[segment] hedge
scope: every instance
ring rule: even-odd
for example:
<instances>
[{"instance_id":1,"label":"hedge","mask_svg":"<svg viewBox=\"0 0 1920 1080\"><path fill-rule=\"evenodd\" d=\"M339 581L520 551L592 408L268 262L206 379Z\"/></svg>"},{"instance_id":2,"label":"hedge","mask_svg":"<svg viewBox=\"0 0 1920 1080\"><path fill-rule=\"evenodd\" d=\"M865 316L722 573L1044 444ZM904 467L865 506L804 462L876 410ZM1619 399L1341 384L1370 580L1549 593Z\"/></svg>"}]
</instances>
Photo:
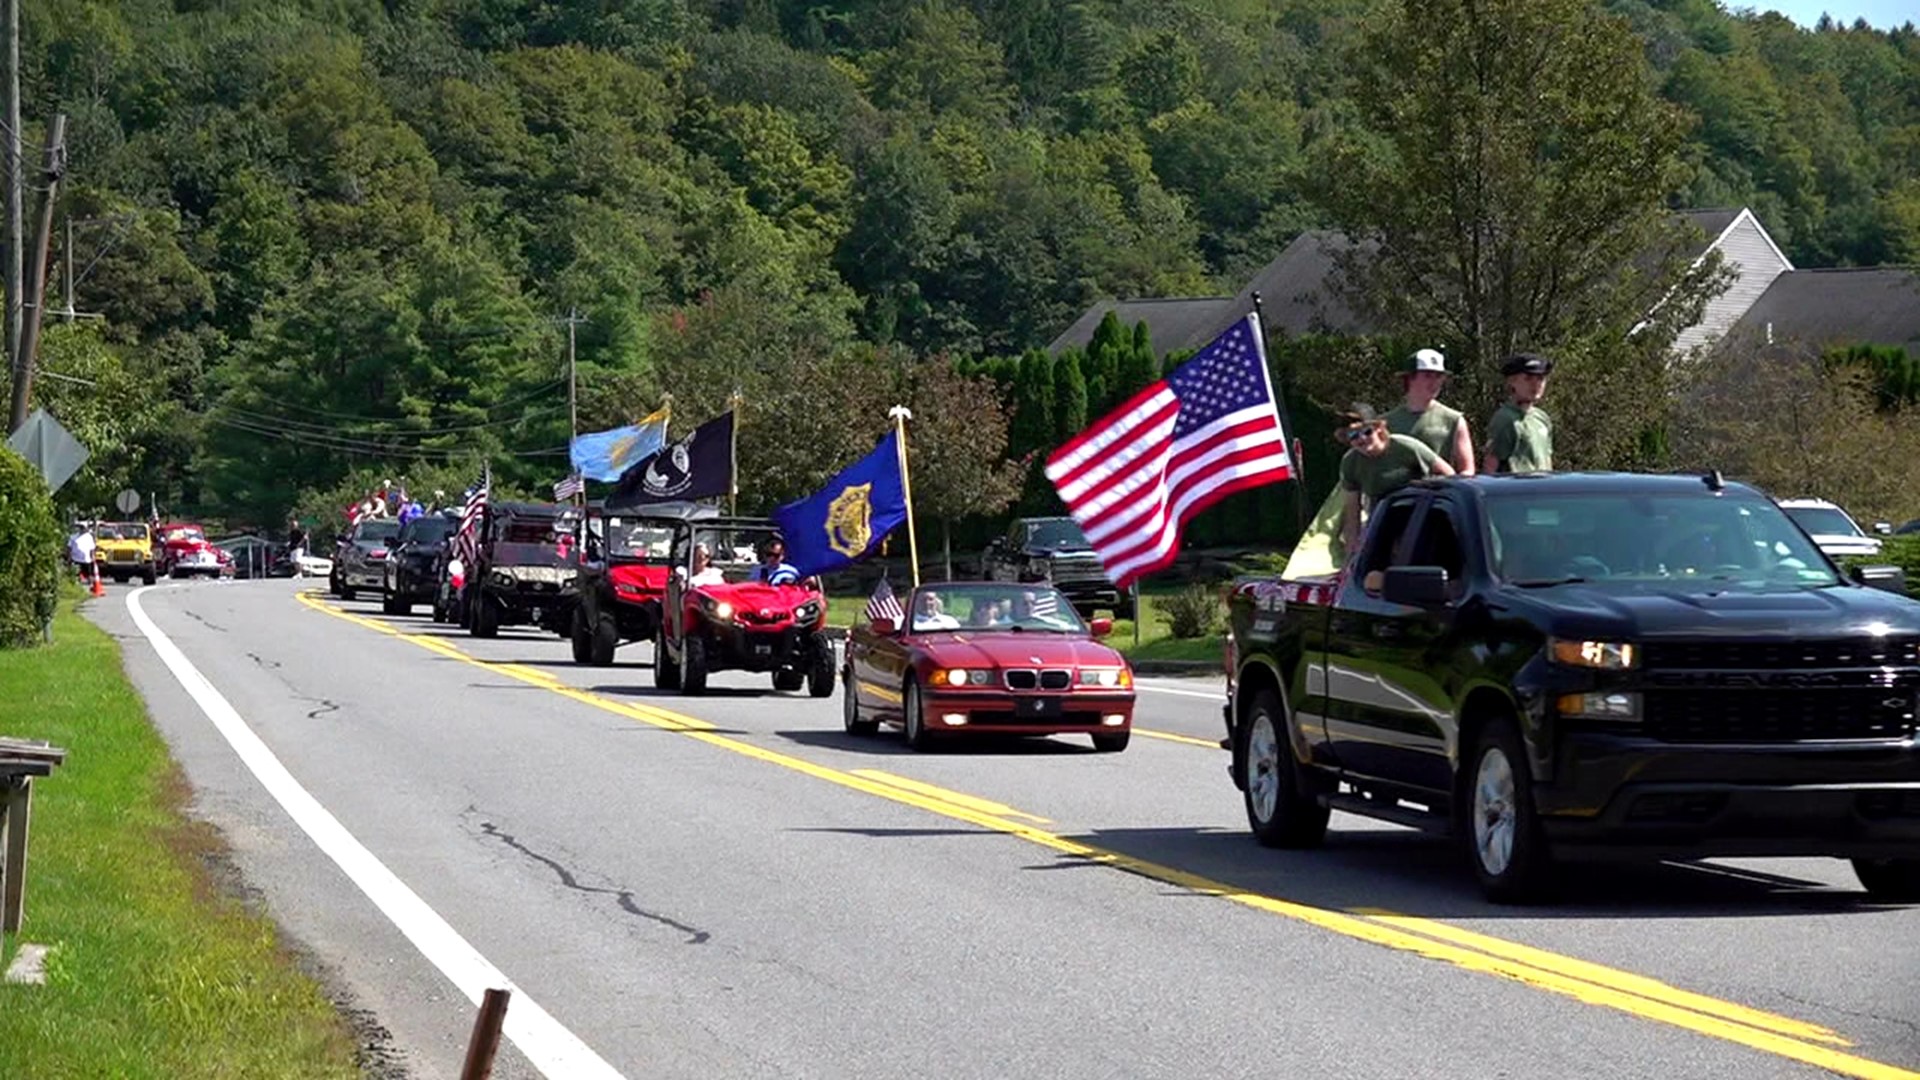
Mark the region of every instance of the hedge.
<instances>
[{"instance_id":1,"label":"hedge","mask_svg":"<svg viewBox=\"0 0 1920 1080\"><path fill-rule=\"evenodd\" d=\"M0 446L0 648L21 648L38 642L55 611L63 550L61 529L43 478L24 458L9 449Z\"/></svg>"}]
</instances>

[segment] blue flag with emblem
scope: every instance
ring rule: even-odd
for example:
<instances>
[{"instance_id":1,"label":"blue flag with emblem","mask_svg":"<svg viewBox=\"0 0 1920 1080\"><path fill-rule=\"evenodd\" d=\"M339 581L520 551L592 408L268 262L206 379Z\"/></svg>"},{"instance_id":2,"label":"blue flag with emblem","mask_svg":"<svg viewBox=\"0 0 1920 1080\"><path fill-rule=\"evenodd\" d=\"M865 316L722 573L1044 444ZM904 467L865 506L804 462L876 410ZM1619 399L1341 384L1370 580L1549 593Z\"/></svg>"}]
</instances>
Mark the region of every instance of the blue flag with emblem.
<instances>
[{"instance_id":1,"label":"blue flag with emblem","mask_svg":"<svg viewBox=\"0 0 1920 1080\"><path fill-rule=\"evenodd\" d=\"M635 463L661 450L665 444L670 410L662 408L633 425L573 437L570 444L570 459L576 473L583 478L602 481L615 481Z\"/></svg>"},{"instance_id":2,"label":"blue flag with emblem","mask_svg":"<svg viewBox=\"0 0 1920 1080\"><path fill-rule=\"evenodd\" d=\"M803 576L835 571L856 562L871 552L892 530L908 519L897 432L888 434L871 453L840 472L816 494L777 509L772 516L781 529L787 550L787 561Z\"/></svg>"}]
</instances>

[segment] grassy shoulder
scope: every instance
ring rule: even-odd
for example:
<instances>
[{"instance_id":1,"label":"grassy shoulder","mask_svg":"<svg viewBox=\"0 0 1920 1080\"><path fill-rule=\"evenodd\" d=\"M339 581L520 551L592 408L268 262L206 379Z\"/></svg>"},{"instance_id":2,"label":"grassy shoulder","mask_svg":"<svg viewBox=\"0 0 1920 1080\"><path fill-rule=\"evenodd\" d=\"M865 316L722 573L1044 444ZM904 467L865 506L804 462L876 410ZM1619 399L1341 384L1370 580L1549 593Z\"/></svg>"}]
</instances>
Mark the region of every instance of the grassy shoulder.
<instances>
[{"instance_id":1,"label":"grassy shoulder","mask_svg":"<svg viewBox=\"0 0 1920 1080\"><path fill-rule=\"evenodd\" d=\"M219 892L207 869L207 858L220 849L217 834L183 814L188 789L122 669L119 651L109 636L79 616L68 598L57 615L52 646L0 653L0 734L48 740L70 751L66 764L35 786L23 940L51 946L46 986L0 985L0 1048L31 1075L55 1077L354 1077L355 1039L316 983L299 971L269 922ZM8 961L20 944L9 934L0 951Z\"/></svg>"},{"instance_id":2,"label":"grassy shoulder","mask_svg":"<svg viewBox=\"0 0 1920 1080\"><path fill-rule=\"evenodd\" d=\"M1217 632L1194 638L1175 638L1161 604L1177 590L1170 588L1147 588L1142 591L1141 604L1146 617L1139 628L1139 642L1135 642L1134 620L1119 619L1114 621L1112 633L1105 639L1134 661L1190 661L1219 662L1222 656L1223 636ZM849 628L864 616L866 598L857 596L834 596L829 598L829 626Z\"/></svg>"}]
</instances>

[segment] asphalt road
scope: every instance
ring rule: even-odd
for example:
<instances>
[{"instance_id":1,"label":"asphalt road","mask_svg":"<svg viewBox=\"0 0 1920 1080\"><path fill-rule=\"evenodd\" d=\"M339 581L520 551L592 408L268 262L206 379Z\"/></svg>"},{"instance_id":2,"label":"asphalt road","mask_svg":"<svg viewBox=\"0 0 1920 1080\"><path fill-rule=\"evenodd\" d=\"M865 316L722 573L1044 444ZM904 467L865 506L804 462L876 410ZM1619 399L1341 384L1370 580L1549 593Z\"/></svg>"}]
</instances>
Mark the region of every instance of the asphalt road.
<instances>
[{"instance_id":1,"label":"asphalt road","mask_svg":"<svg viewBox=\"0 0 1920 1080\"><path fill-rule=\"evenodd\" d=\"M144 590L136 602L333 821L517 988L512 1018L538 1011L626 1077L1564 1077L1920 1076L1920 908L1870 906L1842 862L1759 860L1570 872L1569 901L1545 908L1487 906L1451 848L1411 831L1338 815L1325 850L1279 854L1253 845L1219 748L1219 680L1142 680L1137 736L1125 754L1103 755L1070 738L908 753L895 733L862 740L842 733L837 700L773 693L764 679L722 674L704 699L654 691L646 646L627 646L612 669L576 668L564 640L519 629L490 642L361 603L296 596L313 582L204 583ZM455 1077L474 1005L271 794L136 626L123 588L89 608L126 646L127 665L197 791L195 811L225 831L246 886L299 942L409 1076ZM554 1044L539 1032L503 1049L497 1076L536 1076Z\"/></svg>"}]
</instances>

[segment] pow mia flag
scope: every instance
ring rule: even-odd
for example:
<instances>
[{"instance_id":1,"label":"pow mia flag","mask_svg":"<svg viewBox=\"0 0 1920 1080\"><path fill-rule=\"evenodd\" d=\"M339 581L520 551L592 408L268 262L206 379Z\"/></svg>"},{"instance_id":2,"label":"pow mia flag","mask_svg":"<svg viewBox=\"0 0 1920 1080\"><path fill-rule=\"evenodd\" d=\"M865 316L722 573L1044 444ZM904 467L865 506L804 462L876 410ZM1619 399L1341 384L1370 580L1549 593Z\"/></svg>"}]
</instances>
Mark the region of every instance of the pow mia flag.
<instances>
[{"instance_id":1,"label":"pow mia flag","mask_svg":"<svg viewBox=\"0 0 1920 1080\"><path fill-rule=\"evenodd\" d=\"M730 410L634 464L619 476L615 489L605 501L609 511L659 503L725 496L732 492L734 413Z\"/></svg>"}]
</instances>

